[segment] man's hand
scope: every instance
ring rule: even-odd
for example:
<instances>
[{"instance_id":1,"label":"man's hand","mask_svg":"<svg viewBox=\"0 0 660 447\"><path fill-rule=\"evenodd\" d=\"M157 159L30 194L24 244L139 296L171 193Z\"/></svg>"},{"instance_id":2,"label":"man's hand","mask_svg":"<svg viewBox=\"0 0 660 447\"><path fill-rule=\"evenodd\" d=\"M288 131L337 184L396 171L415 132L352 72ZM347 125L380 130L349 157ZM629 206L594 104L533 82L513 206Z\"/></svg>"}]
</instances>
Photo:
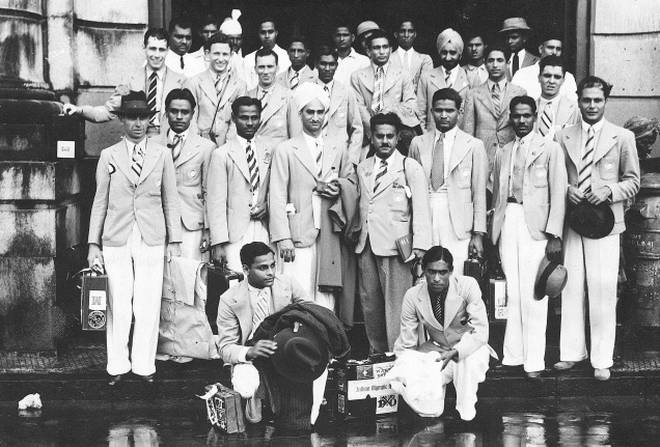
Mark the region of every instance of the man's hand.
<instances>
[{"instance_id":1,"label":"man's hand","mask_svg":"<svg viewBox=\"0 0 660 447\"><path fill-rule=\"evenodd\" d=\"M62 104L62 108L64 115L70 116L78 114L80 114L82 110L81 108L75 105L70 103Z\"/></svg>"},{"instance_id":2,"label":"man's hand","mask_svg":"<svg viewBox=\"0 0 660 447\"><path fill-rule=\"evenodd\" d=\"M560 238L553 236L547 243L545 252L548 260L553 261L557 263L561 263L562 247L562 243Z\"/></svg>"},{"instance_id":3,"label":"man's hand","mask_svg":"<svg viewBox=\"0 0 660 447\"><path fill-rule=\"evenodd\" d=\"M180 242L173 242L167 244L166 252L167 258L167 262L171 262L172 259L181 255L181 251Z\"/></svg>"},{"instance_id":4,"label":"man's hand","mask_svg":"<svg viewBox=\"0 0 660 447\"><path fill-rule=\"evenodd\" d=\"M571 185L568 186L567 196L570 202L576 205L584 199L584 194L577 188Z\"/></svg>"},{"instance_id":5,"label":"man's hand","mask_svg":"<svg viewBox=\"0 0 660 447\"><path fill-rule=\"evenodd\" d=\"M274 354L277 348L277 343L271 340L258 340L254 346L250 347L246 354L246 360L253 360L260 357L263 358L268 358Z\"/></svg>"},{"instance_id":6,"label":"man's hand","mask_svg":"<svg viewBox=\"0 0 660 447\"><path fill-rule=\"evenodd\" d=\"M293 262L295 259L295 248L293 242L289 239L284 239L277 243L279 253L281 258L283 258L284 262Z\"/></svg>"},{"instance_id":7,"label":"man's hand","mask_svg":"<svg viewBox=\"0 0 660 447\"><path fill-rule=\"evenodd\" d=\"M340 191L340 186L339 181L335 179L329 182L317 181L316 190L320 195L329 198L335 198L339 195Z\"/></svg>"},{"instance_id":8,"label":"man's hand","mask_svg":"<svg viewBox=\"0 0 660 447\"><path fill-rule=\"evenodd\" d=\"M440 369L444 369L451 360L457 360L458 358L458 351L455 349L451 349L451 350L441 353L440 359L438 361L442 361L442 368Z\"/></svg>"},{"instance_id":9,"label":"man's hand","mask_svg":"<svg viewBox=\"0 0 660 447\"><path fill-rule=\"evenodd\" d=\"M611 189L606 186L602 186L596 189L593 189L587 193L584 196L588 202L594 205L598 205L608 200L611 194Z\"/></svg>"},{"instance_id":10,"label":"man's hand","mask_svg":"<svg viewBox=\"0 0 660 447\"><path fill-rule=\"evenodd\" d=\"M421 260L423 257L426 251L421 249L413 249L413 253L415 257L416 258Z\"/></svg>"},{"instance_id":11,"label":"man's hand","mask_svg":"<svg viewBox=\"0 0 660 447\"><path fill-rule=\"evenodd\" d=\"M88 247L88 257L87 255L88 266L91 268L95 263L104 266L104 260L102 250L100 246L94 243L90 243Z\"/></svg>"},{"instance_id":12,"label":"man's hand","mask_svg":"<svg viewBox=\"0 0 660 447\"><path fill-rule=\"evenodd\" d=\"M473 255L477 257L483 257L483 236L480 234L473 234L469 243L468 248L468 256Z\"/></svg>"},{"instance_id":13,"label":"man's hand","mask_svg":"<svg viewBox=\"0 0 660 447\"><path fill-rule=\"evenodd\" d=\"M266 217L267 211L267 206L265 202L261 202L257 203L252 207L250 211L250 215L251 219L256 220L260 220Z\"/></svg>"},{"instance_id":14,"label":"man's hand","mask_svg":"<svg viewBox=\"0 0 660 447\"><path fill-rule=\"evenodd\" d=\"M211 247L211 259L214 263L219 264L223 264L221 263L226 262L226 250L225 252L224 244L216 244Z\"/></svg>"}]
</instances>

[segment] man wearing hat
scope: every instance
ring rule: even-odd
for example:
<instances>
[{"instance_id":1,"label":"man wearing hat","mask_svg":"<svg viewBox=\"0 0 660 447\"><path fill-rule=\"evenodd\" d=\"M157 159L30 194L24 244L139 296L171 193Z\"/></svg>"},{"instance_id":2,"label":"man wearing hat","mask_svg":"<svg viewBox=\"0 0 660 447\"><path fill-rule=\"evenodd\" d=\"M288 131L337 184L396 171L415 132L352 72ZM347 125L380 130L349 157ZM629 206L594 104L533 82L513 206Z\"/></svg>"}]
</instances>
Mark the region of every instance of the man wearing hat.
<instances>
[{"instance_id":1,"label":"man wearing hat","mask_svg":"<svg viewBox=\"0 0 660 447\"><path fill-rule=\"evenodd\" d=\"M504 20L499 33L504 36L506 44L510 52L510 56L507 62L507 79L511 79L519 69L532 65L538 61L539 57L534 55L526 50L525 48L531 28L527 24L525 18L519 17L511 17Z\"/></svg>"},{"instance_id":2,"label":"man wearing hat","mask_svg":"<svg viewBox=\"0 0 660 447\"><path fill-rule=\"evenodd\" d=\"M423 128L428 131L435 130L435 121L432 114L433 96L436 91L443 88L451 88L460 94L464 100L469 89L469 84L465 70L458 65L463 52L463 41L461 37L455 30L448 28L438 34L436 41L436 46L440 59L441 65L429 71L421 77L417 93L417 112Z\"/></svg>"},{"instance_id":3,"label":"man wearing hat","mask_svg":"<svg viewBox=\"0 0 660 447\"><path fill-rule=\"evenodd\" d=\"M612 363L616 328L616 301L620 246L620 234L625 230L624 203L638 192L640 184L640 171L633 133L604 119L605 108L612 86L597 76L588 76L578 84L578 104L582 117L581 123L559 130L555 136L565 153L569 184L567 194L569 206L569 222L575 212L583 208L609 207L609 223L602 214L599 225L590 225L588 229L577 225L569 225L566 230L565 241L565 261L568 274L568 281L562 297L562 314L560 340L560 361L554 367L559 370L566 370L588 357L585 330L585 307L589 309L590 352L589 356L596 380L609 380Z\"/></svg>"},{"instance_id":4,"label":"man wearing hat","mask_svg":"<svg viewBox=\"0 0 660 447\"><path fill-rule=\"evenodd\" d=\"M313 83L304 83L295 90L293 98L304 130L301 135L281 143L274 151L272 160L269 196L269 224L272 242L277 244L278 253L283 262L282 266L284 273L298 278L309 296L318 304L333 310L335 306L333 293L318 287L324 285L320 280L323 270L330 267L328 262L341 269L341 259L331 259L329 252L320 253L319 244L325 235L321 233L333 231L322 224L325 220L322 211L325 204L336 202L343 187L355 188L353 164L349 161L346 140L323 136L323 128L330 102L328 95L320 85ZM340 250L338 245L329 248Z\"/></svg>"},{"instance_id":5,"label":"man wearing hat","mask_svg":"<svg viewBox=\"0 0 660 447\"><path fill-rule=\"evenodd\" d=\"M230 44L232 56L230 62L231 70L238 75L241 79L245 80L247 75L245 72L245 67L243 62L242 43L242 26L238 20L241 15L241 11L237 9L233 9L231 13L231 17L227 17L220 26L219 31L226 36Z\"/></svg>"},{"instance_id":6,"label":"man wearing hat","mask_svg":"<svg viewBox=\"0 0 660 447\"><path fill-rule=\"evenodd\" d=\"M416 93L420 78L424 74L433 69L433 62L431 58L428 54L422 54L416 51L413 46L417 36L416 28L414 22L410 19L406 18L400 22L399 29L394 33L397 41L398 47L392 56L393 62L397 63L405 69L413 83L414 88Z\"/></svg>"},{"instance_id":7,"label":"man wearing hat","mask_svg":"<svg viewBox=\"0 0 660 447\"><path fill-rule=\"evenodd\" d=\"M180 254L181 231L176 177L170 149L160 145L146 137L148 124L153 113L149 107L145 93L132 91L122 98L119 114L125 134L121 142L102 150L96 172L97 187L91 210L88 241L89 245L88 261L90 266L94 264L104 265L108 275L110 312L107 323L107 371L111 377L109 385L117 385L126 373L131 371L149 383L153 382L157 344L163 276L163 260L166 254L168 260ZM129 355L129 336L134 315L133 338Z\"/></svg>"},{"instance_id":8,"label":"man wearing hat","mask_svg":"<svg viewBox=\"0 0 660 447\"><path fill-rule=\"evenodd\" d=\"M231 50L228 38L221 34L214 34L204 45L205 56L209 64L208 69L186 81L185 86L193 93L198 105L193 121L196 125L199 135L214 142L219 146L225 144L231 121L231 105L235 99L246 93L246 86L244 81L235 73L230 70Z\"/></svg>"},{"instance_id":9,"label":"man wearing hat","mask_svg":"<svg viewBox=\"0 0 660 447\"><path fill-rule=\"evenodd\" d=\"M104 104L99 106L64 104L63 109L66 115L78 115L88 121L99 123L110 121L117 115L121 105L122 96L131 91L143 91L146 95L149 108L152 113L147 130L148 136L154 136L167 130L167 123L165 99L171 90L182 87L185 80L184 76L166 67L165 60L169 44L167 31L160 28L149 28L144 35L144 42L145 64L134 70L129 77L118 85L112 95Z\"/></svg>"},{"instance_id":10,"label":"man wearing hat","mask_svg":"<svg viewBox=\"0 0 660 447\"><path fill-rule=\"evenodd\" d=\"M258 75L255 71L257 52L261 50L269 50L275 52L278 60L277 67L277 74L284 72L290 67L290 61L287 52L277 44L278 31L275 21L271 18L265 18L259 23L258 34L261 45L259 49L245 56L243 61L244 65L244 71L247 77L244 79L249 90L253 88L259 83Z\"/></svg>"},{"instance_id":11,"label":"man wearing hat","mask_svg":"<svg viewBox=\"0 0 660 447\"><path fill-rule=\"evenodd\" d=\"M381 30L378 24L371 20L367 20L362 22L357 26L356 31L357 38L359 47L362 49L363 53L369 56L369 48L368 41L373 33L378 30Z\"/></svg>"},{"instance_id":12,"label":"man wearing hat","mask_svg":"<svg viewBox=\"0 0 660 447\"><path fill-rule=\"evenodd\" d=\"M310 54L310 49L309 44L303 36L294 36L287 47L287 51L291 64L285 72L278 74L276 81L277 82L292 90L296 88L301 84L305 82L315 82L317 75L307 64L307 60Z\"/></svg>"},{"instance_id":13,"label":"man wearing hat","mask_svg":"<svg viewBox=\"0 0 660 447\"><path fill-rule=\"evenodd\" d=\"M341 22L335 27L333 35L333 42L338 54L337 69L335 75L335 79L347 86L350 84L350 78L353 72L365 67L369 65L370 61L368 57L358 52L352 47L355 40L355 35L351 30L347 23Z\"/></svg>"},{"instance_id":14,"label":"man wearing hat","mask_svg":"<svg viewBox=\"0 0 660 447\"><path fill-rule=\"evenodd\" d=\"M528 377L537 379L545 368L545 334L548 302L547 297L535 298L535 284L538 268L543 258L558 260L561 256L561 239L564 223L567 180L563 152L556 142L547 140L533 130L536 117L536 103L530 96L519 96L513 98L510 104L510 118L516 135L515 140L507 144L496 154L493 175L493 213L491 239L495 245L499 242L500 257L506 278L507 294L507 323L505 333L502 364L508 366L522 366Z\"/></svg>"}]
</instances>

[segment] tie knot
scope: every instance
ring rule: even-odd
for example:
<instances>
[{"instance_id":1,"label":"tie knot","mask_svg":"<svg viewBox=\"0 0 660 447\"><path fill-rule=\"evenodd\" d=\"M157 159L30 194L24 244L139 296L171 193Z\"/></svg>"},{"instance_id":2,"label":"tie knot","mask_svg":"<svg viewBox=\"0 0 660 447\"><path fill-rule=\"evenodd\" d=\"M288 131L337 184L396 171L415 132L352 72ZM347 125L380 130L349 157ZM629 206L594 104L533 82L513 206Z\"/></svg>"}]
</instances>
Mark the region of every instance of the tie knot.
<instances>
[{"instance_id":1,"label":"tie knot","mask_svg":"<svg viewBox=\"0 0 660 447\"><path fill-rule=\"evenodd\" d=\"M152 80L156 79L157 75L158 74L154 71L152 71L150 76L150 80Z\"/></svg>"},{"instance_id":2,"label":"tie knot","mask_svg":"<svg viewBox=\"0 0 660 447\"><path fill-rule=\"evenodd\" d=\"M134 151L133 149L134 154L142 155L143 152L141 147L137 145L134 145Z\"/></svg>"},{"instance_id":3,"label":"tie knot","mask_svg":"<svg viewBox=\"0 0 660 447\"><path fill-rule=\"evenodd\" d=\"M588 130L588 134L591 135L595 134L594 133L594 131L593 126L589 126Z\"/></svg>"}]
</instances>

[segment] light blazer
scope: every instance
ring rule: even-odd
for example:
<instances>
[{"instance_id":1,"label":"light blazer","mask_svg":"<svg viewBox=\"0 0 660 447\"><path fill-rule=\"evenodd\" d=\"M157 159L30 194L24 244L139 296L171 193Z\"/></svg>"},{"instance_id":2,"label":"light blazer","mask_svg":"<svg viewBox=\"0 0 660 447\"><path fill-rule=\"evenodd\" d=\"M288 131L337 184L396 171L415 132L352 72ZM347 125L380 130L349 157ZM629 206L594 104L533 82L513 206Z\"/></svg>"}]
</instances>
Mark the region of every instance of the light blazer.
<instances>
[{"instance_id":1,"label":"light blazer","mask_svg":"<svg viewBox=\"0 0 660 447\"><path fill-rule=\"evenodd\" d=\"M305 82L314 82L318 79L316 69L311 69L306 63L299 72L299 85ZM276 78L276 81L286 88L291 89L291 85L289 79L289 71L290 67L285 71L278 74Z\"/></svg>"},{"instance_id":2,"label":"light blazer","mask_svg":"<svg viewBox=\"0 0 660 447\"><path fill-rule=\"evenodd\" d=\"M125 140L107 148L101 152L96 171L96 191L91 209L88 242L106 246L118 247L125 245L131 233L133 222L137 222L142 237L146 244L152 246L181 241L181 236L178 193L176 186L175 173L170 150L147 139L143 166L137 186L133 181L133 175Z\"/></svg>"},{"instance_id":3,"label":"light blazer","mask_svg":"<svg viewBox=\"0 0 660 447\"><path fill-rule=\"evenodd\" d=\"M416 100L413 85L407 73L398 65L390 63L385 74L383 96L384 111L394 112L398 115L403 125L413 127L419 125L419 121L416 116L415 111ZM371 106L373 95L375 78L373 68L371 64L352 73L351 78L351 86L354 91L363 126L365 136L370 136L370 119L373 114Z\"/></svg>"},{"instance_id":4,"label":"light blazer","mask_svg":"<svg viewBox=\"0 0 660 447\"><path fill-rule=\"evenodd\" d=\"M520 63L519 69L532 65L538 62L540 59L539 57L529 52L529 50L525 49L525 53L523 59ZM507 68L506 72L508 81L512 79L511 67L512 68L513 55L511 55L509 60L507 63Z\"/></svg>"},{"instance_id":5,"label":"light blazer","mask_svg":"<svg viewBox=\"0 0 660 447\"><path fill-rule=\"evenodd\" d=\"M226 363L235 364L240 362L241 353L248 349L244 346L252 332L252 324L253 310L256 305L254 299L250 297L247 280L244 280L227 290L220 298L217 316L217 322L219 343L218 347L222 360ZM307 298L303 289L296 281L285 275L275 277L271 290L272 303L274 312L278 312L289 304L305 302Z\"/></svg>"},{"instance_id":6,"label":"light blazer","mask_svg":"<svg viewBox=\"0 0 660 447\"><path fill-rule=\"evenodd\" d=\"M224 145L231 122L231 105L236 98L245 95L246 91L245 81L232 72L222 93L222 97L218 100L218 92L216 92L214 74L209 69L187 80L184 86L192 91L197 104L193 118L200 136L210 139L210 133L215 134L215 142L217 146ZM216 116L216 107L218 111Z\"/></svg>"},{"instance_id":7,"label":"light blazer","mask_svg":"<svg viewBox=\"0 0 660 447\"><path fill-rule=\"evenodd\" d=\"M128 90L139 91L143 91L147 95L148 87L147 70L146 66L142 66L137 69L126 79L119 84L110 98L102 106L92 106L86 105L82 106L81 116L89 121L100 123L109 121L116 117L116 113L120 110L122 93L126 94ZM186 78L181 74L176 73L165 66L163 81L162 97L160 98L159 121L161 127L161 131L166 130L169 126L166 114L165 100L169 92L174 89L183 87Z\"/></svg>"},{"instance_id":8,"label":"light blazer","mask_svg":"<svg viewBox=\"0 0 660 447\"><path fill-rule=\"evenodd\" d=\"M566 205L567 178L563 152L556 142L548 140L535 132L527 150L523 180L523 208L527 229L534 240L542 240L547 238L546 233L562 237ZM498 241L504 221L507 204L510 167L513 146L515 142L509 142L496 154L494 174L493 205L494 212L491 231L491 240L495 245Z\"/></svg>"},{"instance_id":9,"label":"light blazer","mask_svg":"<svg viewBox=\"0 0 660 447\"><path fill-rule=\"evenodd\" d=\"M209 173L208 169L212 151L215 147L214 143L197 135L191 130L188 134L178 158L174 163L181 218L182 223L187 230L193 231L208 228L205 215L206 183ZM169 143L166 135L161 134L153 140L164 147Z\"/></svg>"},{"instance_id":10,"label":"light blazer","mask_svg":"<svg viewBox=\"0 0 660 447\"><path fill-rule=\"evenodd\" d=\"M581 120L580 112L576 101L561 95L555 100L558 100L557 110L552 129L545 137L550 140L553 140L556 132L566 127L579 123ZM540 99L537 99L536 103L538 112L534 130L538 132L538 126L543 112L540 108Z\"/></svg>"},{"instance_id":11,"label":"light blazer","mask_svg":"<svg viewBox=\"0 0 660 447\"><path fill-rule=\"evenodd\" d=\"M309 247L315 242L319 232L314 226L312 207L312 196L318 180L325 180L334 170L338 177L348 179L355 185L355 177L353 164L349 160L345 141L338 140L324 139L324 153L321 179L318 175L316 163L306 142L305 138L301 135L281 143L275 150L272 157L269 197L269 223L271 242L275 243L287 239L291 239L295 247ZM295 213L287 213L286 207L290 202L295 208Z\"/></svg>"},{"instance_id":12,"label":"light blazer","mask_svg":"<svg viewBox=\"0 0 660 447\"><path fill-rule=\"evenodd\" d=\"M400 237L412 234L413 248L427 250L431 245L431 223L427 184L422 167L414 159L401 155L396 149L391 156L393 158L386 174L382 177L377 191L373 191L374 156L367 158L358 165L357 174L359 185L361 230L355 253L363 253L368 237L373 253L378 256L396 256L398 253L395 242ZM406 194L406 184L413 196L409 199ZM405 176L403 166L404 158L406 163Z\"/></svg>"},{"instance_id":13,"label":"light blazer","mask_svg":"<svg viewBox=\"0 0 660 447\"><path fill-rule=\"evenodd\" d=\"M599 136L597 136L591 178L592 189L606 185L612 190L612 196L610 206L613 212L615 223L611 234L619 234L625 230L624 211L624 202L628 199L634 197L639 190L640 184L640 170L634 135L631 131L615 125L605 120ZM555 137L564 151L569 184L577 188L578 176L578 169L580 165L582 148L581 123L560 130Z\"/></svg>"},{"instance_id":14,"label":"light blazer","mask_svg":"<svg viewBox=\"0 0 660 447\"><path fill-rule=\"evenodd\" d=\"M421 282L411 288L405 293L402 305L400 334L394 345L394 353L399 354L406 349L415 349L425 341L419 335L424 333L420 325L425 329L429 337L439 345L447 350L454 349L458 351L459 361L464 359L483 346L487 345L489 336L489 325L485 307L479 286L475 279L471 277L451 274L449 281L449 289L446 296L444 321L440 322L435 318L432 308L426 282Z\"/></svg>"},{"instance_id":15,"label":"light blazer","mask_svg":"<svg viewBox=\"0 0 660 447\"><path fill-rule=\"evenodd\" d=\"M392 51L391 61L404 69L408 74L413 84L415 92L417 91L419 82L423 74L433 69L433 62L431 56L427 54L418 53L414 48L411 50L410 63L410 68L404 66L400 55L398 51Z\"/></svg>"},{"instance_id":16,"label":"light blazer","mask_svg":"<svg viewBox=\"0 0 660 447\"><path fill-rule=\"evenodd\" d=\"M261 113L261 123L256 135L265 139L268 147L276 147L279 143L288 139L293 135L291 123L296 113L293 102L291 91L275 81L266 106ZM247 96L257 98L257 87L248 91Z\"/></svg>"},{"instance_id":17,"label":"light blazer","mask_svg":"<svg viewBox=\"0 0 660 447\"><path fill-rule=\"evenodd\" d=\"M251 219L250 215L252 199L252 193L250 187L250 174L246 154L236 137L230 139L222 146L214 151L211 158L207 187L208 191L207 206L211 241L212 245L229 242L234 243L240 241L246 230ZM255 137L253 149L258 162L260 180L259 195L259 203L267 208L267 201L272 153L272 148L267 146L263 138Z\"/></svg>"},{"instance_id":18,"label":"light blazer","mask_svg":"<svg viewBox=\"0 0 660 447\"><path fill-rule=\"evenodd\" d=\"M509 103L513 97L525 94L525 90L518 86L508 83L504 93L500 113L496 113L487 81L480 86L469 91L466 98L462 123L462 130L483 141L489 161L490 172L498 148L515 139L515 134L509 119Z\"/></svg>"},{"instance_id":19,"label":"light blazer","mask_svg":"<svg viewBox=\"0 0 660 447\"><path fill-rule=\"evenodd\" d=\"M436 67L421 77L417 91L416 105L417 114L421 122L422 126L425 130L434 130L436 126L431 112L432 106L432 97L437 90L448 87L445 83L444 74L441 67ZM451 88L457 91L464 101L470 88L466 72L462 67L456 67L457 72L456 79ZM462 105L461 109L465 109Z\"/></svg>"},{"instance_id":20,"label":"light blazer","mask_svg":"<svg viewBox=\"0 0 660 447\"><path fill-rule=\"evenodd\" d=\"M449 216L455 234L458 239L467 239L474 232L486 233L486 186L488 178L488 159L482 142L458 129L451 153L447 176L445 182L448 190ZM413 138L408 155L419 162L422 166L425 178L430 179L433 157L435 130L431 130L420 136Z\"/></svg>"}]
</instances>

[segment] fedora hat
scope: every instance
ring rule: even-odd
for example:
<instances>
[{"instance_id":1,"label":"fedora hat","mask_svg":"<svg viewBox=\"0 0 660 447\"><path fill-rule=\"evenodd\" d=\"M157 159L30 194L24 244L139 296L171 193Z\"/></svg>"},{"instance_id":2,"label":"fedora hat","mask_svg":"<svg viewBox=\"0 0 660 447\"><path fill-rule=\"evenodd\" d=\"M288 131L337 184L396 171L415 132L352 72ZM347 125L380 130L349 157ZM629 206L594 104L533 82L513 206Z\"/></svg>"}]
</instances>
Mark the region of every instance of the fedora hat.
<instances>
[{"instance_id":1,"label":"fedora hat","mask_svg":"<svg viewBox=\"0 0 660 447\"><path fill-rule=\"evenodd\" d=\"M121 116L131 115L134 116L152 116L155 112L150 109L147 103L146 94L142 91L131 91L121 97L121 105L117 114Z\"/></svg>"},{"instance_id":2,"label":"fedora hat","mask_svg":"<svg viewBox=\"0 0 660 447\"><path fill-rule=\"evenodd\" d=\"M311 383L323 373L329 363L329 355L327 344L308 325L295 321L292 327L286 327L282 329L274 336L274 340L277 344L277 348L274 354L270 357L273 367L279 375L291 382L300 383Z\"/></svg>"},{"instance_id":3,"label":"fedora hat","mask_svg":"<svg viewBox=\"0 0 660 447\"><path fill-rule=\"evenodd\" d=\"M358 26L357 25L356 34L358 37L367 32L376 30L381 28L373 21L369 20L361 22Z\"/></svg>"},{"instance_id":4,"label":"fedora hat","mask_svg":"<svg viewBox=\"0 0 660 447\"><path fill-rule=\"evenodd\" d=\"M515 30L524 31L530 31L531 29L527 24L525 18L519 17L511 17L504 20L502 24L502 29L499 30L499 33L502 33Z\"/></svg>"},{"instance_id":5,"label":"fedora hat","mask_svg":"<svg viewBox=\"0 0 660 447\"><path fill-rule=\"evenodd\" d=\"M566 268L561 264L551 261L544 257L541 262L536 278L534 290L534 296L536 300L540 300L547 296L554 299L560 295L567 281L568 277Z\"/></svg>"},{"instance_id":6,"label":"fedora hat","mask_svg":"<svg viewBox=\"0 0 660 447\"><path fill-rule=\"evenodd\" d=\"M593 239L599 239L605 237L612 231L614 224L614 215L609 205L604 202L598 205L593 205L584 200L569 209L568 216L568 222L570 227L579 234L585 237Z\"/></svg>"}]
</instances>

